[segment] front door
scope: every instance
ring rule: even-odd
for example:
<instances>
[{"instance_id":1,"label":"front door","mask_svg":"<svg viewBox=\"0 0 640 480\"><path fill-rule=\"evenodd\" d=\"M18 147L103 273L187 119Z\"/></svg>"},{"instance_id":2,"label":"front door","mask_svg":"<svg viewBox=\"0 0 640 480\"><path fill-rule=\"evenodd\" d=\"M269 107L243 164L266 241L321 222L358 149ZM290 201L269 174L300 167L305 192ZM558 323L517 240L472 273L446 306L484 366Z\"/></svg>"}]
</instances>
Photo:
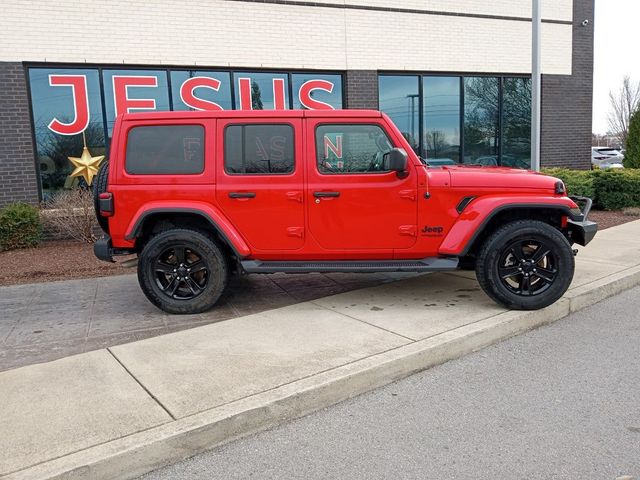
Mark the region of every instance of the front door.
<instances>
[{"instance_id":1,"label":"front door","mask_svg":"<svg viewBox=\"0 0 640 480\"><path fill-rule=\"evenodd\" d=\"M304 173L301 158L302 141L301 122L300 118L273 119L265 118L255 119L218 120L217 136L216 191L217 204L254 251L294 250L304 247L304 210L303 183Z\"/></svg>"},{"instance_id":2,"label":"front door","mask_svg":"<svg viewBox=\"0 0 640 480\"><path fill-rule=\"evenodd\" d=\"M413 166L409 163L406 175L384 169L383 155L396 145L392 136L386 132L383 123L336 123L309 119L306 132L308 136L306 165L308 182L306 192L309 231L311 235L324 250L374 250L405 249L414 245L417 237L417 175Z\"/></svg>"}]
</instances>

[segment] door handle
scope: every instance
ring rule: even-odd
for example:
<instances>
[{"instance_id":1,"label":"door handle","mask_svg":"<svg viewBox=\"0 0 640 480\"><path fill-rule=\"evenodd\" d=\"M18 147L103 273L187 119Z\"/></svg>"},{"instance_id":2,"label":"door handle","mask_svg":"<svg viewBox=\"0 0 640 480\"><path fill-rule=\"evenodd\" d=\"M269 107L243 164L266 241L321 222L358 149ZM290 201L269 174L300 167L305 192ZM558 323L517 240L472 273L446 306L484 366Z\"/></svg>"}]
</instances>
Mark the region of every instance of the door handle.
<instances>
[{"instance_id":1,"label":"door handle","mask_svg":"<svg viewBox=\"0 0 640 480\"><path fill-rule=\"evenodd\" d=\"M229 192L228 196L233 199L251 198L255 198L256 194L253 192Z\"/></svg>"},{"instance_id":2,"label":"door handle","mask_svg":"<svg viewBox=\"0 0 640 480\"><path fill-rule=\"evenodd\" d=\"M314 197L319 198L334 197L338 197L340 196L340 192L334 191L317 191L313 193Z\"/></svg>"}]
</instances>

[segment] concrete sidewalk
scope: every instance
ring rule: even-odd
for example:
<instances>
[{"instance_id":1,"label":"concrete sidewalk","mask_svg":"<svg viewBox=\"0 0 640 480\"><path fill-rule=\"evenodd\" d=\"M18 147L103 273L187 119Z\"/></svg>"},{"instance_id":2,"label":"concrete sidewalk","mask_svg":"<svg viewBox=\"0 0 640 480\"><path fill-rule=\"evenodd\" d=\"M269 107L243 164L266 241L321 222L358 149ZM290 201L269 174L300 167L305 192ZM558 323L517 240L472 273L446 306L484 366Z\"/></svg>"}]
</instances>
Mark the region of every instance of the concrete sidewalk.
<instances>
[{"instance_id":1,"label":"concrete sidewalk","mask_svg":"<svg viewBox=\"0 0 640 480\"><path fill-rule=\"evenodd\" d=\"M0 287L0 371L58 359L68 356L139 340L269 310L352 290L381 284L414 275L410 274L371 274L250 275L232 278L227 289L214 309L201 315L168 315L156 308L142 294L135 274L106 277Z\"/></svg>"},{"instance_id":2,"label":"concrete sidewalk","mask_svg":"<svg viewBox=\"0 0 640 480\"><path fill-rule=\"evenodd\" d=\"M0 373L0 403L4 410L0 420L0 474L12 479L45 478L130 478L224 442L316 410L480 348L523 331L556 320L640 282L640 220L599 233L593 243L578 255L575 281L566 296L550 308L535 312L512 312L499 308L481 292L470 272L426 275L340 294L42 364L25 367Z\"/></svg>"}]
</instances>

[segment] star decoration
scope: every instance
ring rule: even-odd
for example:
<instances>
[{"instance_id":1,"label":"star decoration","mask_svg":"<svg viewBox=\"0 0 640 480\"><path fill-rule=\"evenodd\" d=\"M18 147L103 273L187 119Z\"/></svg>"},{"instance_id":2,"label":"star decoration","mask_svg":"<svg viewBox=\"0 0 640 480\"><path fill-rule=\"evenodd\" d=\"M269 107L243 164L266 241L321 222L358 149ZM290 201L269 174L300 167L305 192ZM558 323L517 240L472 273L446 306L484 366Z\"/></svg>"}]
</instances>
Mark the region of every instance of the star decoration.
<instances>
[{"instance_id":1,"label":"star decoration","mask_svg":"<svg viewBox=\"0 0 640 480\"><path fill-rule=\"evenodd\" d=\"M68 157L69 161L73 164L74 168L73 172L69 175L72 177L83 177L88 185L91 185L94 177L97 173L101 163L104 159L104 155L95 157L92 157L85 143L81 157Z\"/></svg>"}]
</instances>

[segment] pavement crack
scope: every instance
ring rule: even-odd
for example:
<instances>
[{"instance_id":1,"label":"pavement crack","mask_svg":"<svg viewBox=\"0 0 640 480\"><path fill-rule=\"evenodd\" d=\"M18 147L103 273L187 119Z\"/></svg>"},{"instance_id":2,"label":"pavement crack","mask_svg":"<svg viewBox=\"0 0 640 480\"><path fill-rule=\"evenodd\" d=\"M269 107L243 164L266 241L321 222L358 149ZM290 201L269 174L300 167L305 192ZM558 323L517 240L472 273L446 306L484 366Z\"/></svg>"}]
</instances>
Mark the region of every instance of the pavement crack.
<instances>
[{"instance_id":1,"label":"pavement crack","mask_svg":"<svg viewBox=\"0 0 640 480\"><path fill-rule=\"evenodd\" d=\"M402 338L408 340L412 343L418 341L418 340L407 336L379 326L357 318L349 315L343 312L339 312L335 310L331 309L319 304L312 300L308 302L333 313L338 314L367 325L373 327Z\"/></svg>"},{"instance_id":2,"label":"pavement crack","mask_svg":"<svg viewBox=\"0 0 640 480\"><path fill-rule=\"evenodd\" d=\"M95 305L97 300L97 296L99 288L99 280L96 284L94 292L93 300L91 306L87 328L85 336L85 340L89 338L93 320L95 309Z\"/></svg>"},{"instance_id":3,"label":"pavement crack","mask_svg":"<svg viewBox=\"0 0 640 480\"><path fill-rule=\"evenodd\" d=\"M136 378L133 374L120 360L112 351L110 347L106 349L113 357L122 367L134 380L158 405L169 415L172 420L178 420L171 412L168 408L164 406L156 396L143 384Z\"/></svg>"}]
</instances>

